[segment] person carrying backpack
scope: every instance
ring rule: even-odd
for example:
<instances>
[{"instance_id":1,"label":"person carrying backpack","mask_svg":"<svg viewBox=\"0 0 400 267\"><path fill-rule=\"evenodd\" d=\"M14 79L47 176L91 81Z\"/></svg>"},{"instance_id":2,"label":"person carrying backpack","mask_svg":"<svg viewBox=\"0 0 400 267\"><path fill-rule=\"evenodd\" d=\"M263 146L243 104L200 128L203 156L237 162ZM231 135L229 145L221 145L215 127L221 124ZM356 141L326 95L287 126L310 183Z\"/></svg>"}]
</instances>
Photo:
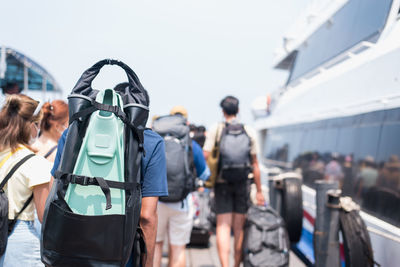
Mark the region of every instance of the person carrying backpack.
<instances>
[{"instance_id":1,"label":"person carrying backpack","mask_svg":"<svg viewBox=\"0 0 400 267\"><path fill-rule=\"evenodd\" d=\"M234 236L234 253L235 267L239 267L242 257L243 230L247 212L249 199L248 178L252 172L257 190L256 197L257 205L264 205L265 200L261 188L260 172L257 157L257 145L254 130L238 121L237 115L239 111L239 101L236 97L230 96L226 96L220 104L226 122L217 124L208 131L205 143L203 148L206 159L210 157L215 145L219 150L218 171L214 189L217 220L216 232L218 252L220 261L222 267L229 267L229 262L230 240L231 228L233 228Z\"/></svg>"},{"instance_id":2,"label":"person carrying backpack","mask_svg":"<svg viewBox=\"0 0 400 267\"><path fill-rule=\"evenodd\" d=\"M124 160L127 173L136 171L135 178L139 178L139 183L135 187L136 193L127 199L126 206L133 207L135 211L125 215L117 214L111 214L111 218L117 221L124 216L127 220L138 219L139 230L134 223L132 227L115 228L101 222L86 229L95 238L84 242L80 236L64 234L62 238L67 239L69 243L57 243L59 240L52 240L52 231L60 233L59 227L69 227L65 221L57 227L51 228L53 222L48 220L48 236L46 241L45 237L46 233L46 221L42 231L42 258L48 261L52 260L51 266L125 266L152 266L157 226L157 209L158 197L168 195L164 141L158 134L149 129L140 128L142 135L135 136L143 143L139 144L133 140L133 148L129 152L141 156L131 159L129 153L125 153L128 160ZM109 64L118 65L124 69L128 75L128 83L118 84L112 91L125 97L122 101L133 101L124 107L126 113L133 111L129 116L133 115L136 119L136 126L146 124L148 108L150 100L147 91L141 86L140 82L132 70L122 62L114 60L102 60L86 71L76 87L93 90L90 85L102 66ZM72 147L69 142L76 132L73 124L74 120L70 119L70 125L63 133L58 143L58 147L51 175L64 179L58 175L74 155L71 151ZM119 253L119 259L106 259L106 255L98 253L97 248L94 252L93 247L100 245L105 253ZM83 180L83 184L91 186L94 179L102 180L97 177L92 178L76 175L77 183ZM77 213L65 211L65 214L72 214L70 218L80 218L75 224L80 223L81 218L85 220L102 216L82 216ZM109 139L97 138L99 148L105 147ZM64 256L72 253L66 247L81 251L81 255ZM125 250L121 251L121 242L127 242L124 240L133 240L133 244L123 245ZM112 208L118 207L117 198L111 197ZM141 231L145 242L136 242L138 235ZM105 228L104 232L93 232L98 225ZM62 204L61 196L57 197L53 206ZM106 204L107 196L100 194L99 200ZM109 235L105 243L98 237L103 234ZM104 108L119 114L114 107L109 107L107 103ZM121 183L103 180L112 187ZM96 254L93 256L81 257L83 252ZM63 254L51 253L50 249L59 251L64 250ZM53 248L45 245L45 241L51 244L55 244ZM74 264L60 264L60 261L68 262L74 262ZM114 188L108 190L103 183L105 194ZM90 79L90 81L81 83L82 79ZM112 241L120 247L110 245ZM89 98L78 95L82 100ZM97 209L103 212L104 206ZM125 134L133 134L130 130ZM133 183L127 183L128 188ZM47 249L50 253L44 255ZM123 260L121 257L120 250L123 254ZM127 195L129 190L124 190ZM110 92L111 88L105 90ZM70 231L81 231L74 229ZM121 240L114 240L121 237Z\"/></svg>"},{"instance_id":3,"label":"person carrying backpack","mask_svg":"<svg viewBox=\"0 0 400 267\"><path fill-rule=\"evenodd\" d=\"M42 157L35 155L30 146L38 136L40 121L42 117L41 106L38 102L25 95L12 95L7 97L5 104L1 110L0 117L0 211L1 216L0 229L0 266L43 266L40 259L40 248L39 237L34 225L35 208L40 222L42 222L45 203L49 192L51 163Z\"/></svg>"},{"instance_id":4,"label":"person carrying backpack","mask_svg":"<svg viewBox=\"0 0 400 267\"><path fill-rule=\"evenodd\" d=\"M185 247L190 241L193 219L192 197L190 193L195 189L195 180L196 176L202 180L207 180L209 176L210 172L206 164L201 147L189 137L190 130L187 121L187 112L185 108L181 106L176 106L171 110L170 115L157 118L153 123L153 129L161 135L164 139L166 149L168 186L169 196L160 199L158 206L158 223L154 265L157 267L161 266L162 250L165 237L168 234L169 248L169 266L174 267L185 267Z\"/></svg>"}]
</instances>

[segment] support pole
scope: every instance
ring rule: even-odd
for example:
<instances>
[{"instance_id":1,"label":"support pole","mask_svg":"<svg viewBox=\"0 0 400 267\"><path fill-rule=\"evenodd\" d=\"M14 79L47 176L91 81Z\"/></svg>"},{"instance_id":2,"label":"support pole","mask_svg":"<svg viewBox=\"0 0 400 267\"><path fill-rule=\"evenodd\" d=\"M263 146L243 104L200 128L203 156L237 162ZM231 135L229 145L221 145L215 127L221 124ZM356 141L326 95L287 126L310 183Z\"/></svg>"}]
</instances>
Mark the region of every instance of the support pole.
<instances>
[{"instance_id":1,"label":"support pole","mask_svg":"<svg viewBox=\"0 0 400 267\"><path fill-rule=\"evenodd\" d=\"M334 219L338 226L338 216L335 218L335 213L332 215L333 208L328 207L327 196L327 192L330 190L338 190L338 183L329 181L319 180L315 182L316 188L316 218L314 228L314 245L315 263L315 267L338 267L339 256L337 261L331 262L327 261L332 258L328 256L330 252L331 254L333 250L329 245L329 238L338 235L338 231L333 230L331 234L330 233L331 224ZM335 228L334 224L332 228Z\"/></svg>"},{"instance_id":2,"label":"support pole","mask_svg":"<svg viewBox=\"0 0 400 267\"><path fill-rule=\"evenodd\" d=\"M282 200L282 196L283 180L279 178L278 179L274 178L276 179L269 179L269 190L270 204L273 209L274 209L279 213L281 213Z\"/></svg>"},{"instance_id":3,"label":"support pole","mask_svg":"<svg viewBox=\"0 0 400 267\"><path fill-rule=\"evenodd\" d=\"M340 202L341 190L329 190L327 193L327 207L330 211L331 218L328 236L328 249L327 262L327 266L337 267L340 266L340 261L339 238L339 216Z\"/></svg>"}]
</instances>

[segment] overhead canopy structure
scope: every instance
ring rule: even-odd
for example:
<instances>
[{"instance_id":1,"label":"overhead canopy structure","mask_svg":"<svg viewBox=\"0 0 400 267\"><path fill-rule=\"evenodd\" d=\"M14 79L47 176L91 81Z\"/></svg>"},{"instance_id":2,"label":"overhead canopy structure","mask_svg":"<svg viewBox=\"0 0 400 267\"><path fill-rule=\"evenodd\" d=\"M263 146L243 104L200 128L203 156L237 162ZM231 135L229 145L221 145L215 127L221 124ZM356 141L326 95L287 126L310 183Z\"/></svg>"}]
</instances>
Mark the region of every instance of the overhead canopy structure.
<instances>
[{"instance_id":1,"label":"overhead canopy structure","mask_svg":"<svg viewBox=\"0 0 400 267\"><path fill-rule=\"evenodd\" d=\"M6 86L8 84L16 84L26 92L31 90L35 91L50 92L61 92L61 88L50 73L36 62L30 58L14 49L3 46L0 49L0 87Z\"/></svg>"}]
</instances>

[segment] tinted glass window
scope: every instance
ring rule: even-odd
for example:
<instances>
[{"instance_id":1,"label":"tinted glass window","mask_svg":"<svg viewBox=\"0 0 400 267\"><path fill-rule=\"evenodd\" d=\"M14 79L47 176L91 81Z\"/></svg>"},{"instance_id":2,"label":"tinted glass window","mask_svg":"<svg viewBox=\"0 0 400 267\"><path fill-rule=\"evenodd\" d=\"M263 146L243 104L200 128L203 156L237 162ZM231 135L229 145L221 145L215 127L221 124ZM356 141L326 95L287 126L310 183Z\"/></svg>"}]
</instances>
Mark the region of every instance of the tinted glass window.
<instances>
[{"instance_id":1,"label":"tinted glass window","mask_svg":"<svg viewBox=\"0 0 400 267\"><path fill-rule=\"evenodd\" d=\"M30 69L28 71L28 88L31 90L41 90L43 89L42 86L43 79L41 75L40 75L36 72Z\"/></svg>"},{"instance_id":2,"label":"tinted glass window","mask_svg":"<svg viewBox=\"0 0 400 267\"><path fill-rule=\"evenodd\" d=\"M380 140L379 150L378 154L377 159L379 162L386 161L392 155L399 155L400 153L400 124L394 124L390 125L387 125L383 126L382 132Z\"/></svg>"},{"instance_id":3,"label":"tinted glass window","mask_svg":"<svg viewBox=\"0 0 400 267\"><path fill-rule=\"evenodd\" d=\"M289 132L289 159L288 157L289 162L292 162L299 153L300 145L302 136L300 131L298 130L296 130L292 132Z\"/></svg>"},{"instance_id":4,"label":"tinted glass window","mask_svg":"<svg viewBox=\"0 0 400 267\"><path fill-rule=\"evenodd\" d=\"M297 78L312 70L360 42L364 40L376 41L377 38L372 38L380 33L385 24L392 2L392 0L353 0L346 3L329 21L325 23L314 33L313 33L303 45L299 47L296 59L290 78L292 80Z\"/></svg>"},{"instance_id":5,"label":"tinted glass window","mask_svg":"<svg viewBox=\"0 0 400 267\"><path fill-rule=\"evenodd\" d=\"M323 138L323 142L321 146L321 152L325 153L329 153L338 152L337 149L337 148L338 128L329 128L325 130L324 131Z\"/></svg>"},{"instance_id":6,"label":"tinted glass window","mask_svg":"<svg viewBox=\"0 0 400 267\"><path fill-rule=\"evenodd\" d=\"M362 204L363 209L370 213L395 225L400 225L400 214L399 210L400 204L400 144L399 140L400 132L400 124L383 125L376 159L367 157L361 162L357 171L355 191L354 197Z\"/></svg>"},{"instance_id":7,"label":"tinted glass window","mask_svg":"<svg viewBox=\"0 0 400 267\"><path fill-rule=\"evenodd\" d=\"M48 81L47 80L46 86L46 90L49 91L53 91L54 89L54 88L53 84Z\"/></svg>"},{"instance_id":8,"label":"tinted glass window","mask_svg":"<svg viewBox=\"0 0 400 267\"><path fill-rule=\"evenodd\" d=\"M356 138L354 141L356 145L355 148L354 154L355 160L361 160L365 158L367 156L371 156L376 159L377 153L381 126L370 126L368 127L358 127L356 130Z\"/></svg>"},{"instance_id":9,"label":"tinted glass window","mask_svg":"<svg viewBox=\"0 0 400 267\"><path fill-rule=\"evenodd\" d=\"M355 141L356 139L356 130L352 127L346 127L344 128L340 128L339 131L339 135L337 149L338 153L345 154L345 155L354 153L355 145L354 139Z\"/></svg>"}]
</instances>

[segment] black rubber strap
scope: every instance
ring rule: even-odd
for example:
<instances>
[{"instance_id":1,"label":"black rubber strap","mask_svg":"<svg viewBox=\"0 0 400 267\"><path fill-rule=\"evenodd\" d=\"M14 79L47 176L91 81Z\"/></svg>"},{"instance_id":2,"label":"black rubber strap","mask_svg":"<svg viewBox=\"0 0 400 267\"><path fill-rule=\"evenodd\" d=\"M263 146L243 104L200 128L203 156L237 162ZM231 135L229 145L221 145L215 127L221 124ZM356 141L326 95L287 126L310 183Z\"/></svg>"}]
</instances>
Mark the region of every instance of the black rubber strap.
<instances>
[{"instance_id":1,"label":"black rubber strap","mask_svg":"<svg viewBox=\"0 0 400 267\"><path fill-rule=\"evenodd\" d=\"M91 177L82 175L78 175L67 173L63 173L58 171L54 174L56 179L64 180L64 181L69 183L83 185L83 186L92 185L100 186L99 182L99 178L103 180L107 183L108 187L113 188L124 190L131 190L136 188L137 189L140 185L140 184L128 182L120 182L116 181L106 180L100 177Z\"/></svg>"},{"instance_id":2,"label":"black rubber strap","mask_svg":"<svg viewBox=\"0 0 400 267\"><path fill-rule=\"evenodd\" d=\"M139 140L139 145L142 150L143 150L143 141L144 141L142 136L139 132L139 130L145 130L143 129L139 129L139 127L136 127L133 123L128 120L128 118L123 110L119 107L106 104L99 103L95 101L92 101L92 106L89 107L72 115L70 122L71 124L74 120L78 120L80 118L85 117L91 114L95 111L100 110L110 112L114 114L132 130L133 130Z\"/></svg>"},{"instance_id":3,"label":"black rubber strap","mask_svg":"<svg viewBox=\"0 0 400 267\"><path fill-rule=\"evenodd\" d=\"M111 201L111 197L110 188L106 181L102 178L98 177L94 177L94 178L97 182L101 188L106 198L106 210L111 209L112 207Z\"/></svg>"},{"instance_id":4,"label":"black rubber strap","mask_svg":"<svg viewBox=\"0 0 400 267\"><path fill-rule=\"evenodd\" d=\"M8 233L11 234L11 233L14 228L16 222L21 213L26 209L33 199L33 193L27 200L24 204L22 208L15 216L13 220L9 220L8 223Z\"/></svg>"},{"instance_id":5,"label":"black rubber strap","mask_svg":"<svg viewBox=\"0 0 400 267\"><path fill-rule=\"evenodd\" d=\"M90 177L82 175L78 175L67 173L62 173L57 171L55 175L57 179L62 180L67 183L78 184L84 186L93 185L100 186L100 187L104 194L106 199L106 210L110 209L112 208L110 188L115 188L123 190L129 190L139 188L140 184L138 184L127 182L119 182L115 181L107 180L101 177Z\"/></svg>"},{"instance_id":6,"label":"black rubber strap","mask_svg":"<svg viewBox=\"0 0 400 267\"><path fill-rule=\"evenodd\" d=\"M0 185L0 189L2 190L5 185L15 172L18 168L28 160L34 156L36 155L34 154L29 154L23 158L18 162L16 163L3 180Z\"/></svg>"}]
</instances>

